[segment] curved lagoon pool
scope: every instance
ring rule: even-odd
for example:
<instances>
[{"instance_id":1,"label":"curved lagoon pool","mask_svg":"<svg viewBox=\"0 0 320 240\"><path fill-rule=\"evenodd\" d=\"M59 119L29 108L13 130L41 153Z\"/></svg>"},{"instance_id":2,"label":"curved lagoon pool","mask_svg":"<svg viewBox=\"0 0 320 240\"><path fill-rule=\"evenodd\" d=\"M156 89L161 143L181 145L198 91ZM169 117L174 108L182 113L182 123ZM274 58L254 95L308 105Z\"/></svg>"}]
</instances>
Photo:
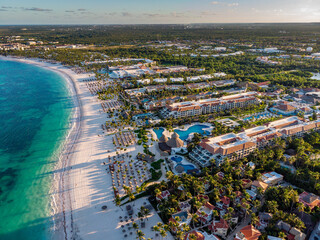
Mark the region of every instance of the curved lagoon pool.
<instances>
[{"instance_id":1,"label":"curved lagoon pool","mask_svg":"<svg viewBox=\"0 0 320 240\"><path fill-rule=\"evenodd\" d=\"M179 135L180 139L185 141L189 136L189 135L193 133L197 133L205 135L209 135L210 133L209 131L203 130L209 128L209 126L202 124L197 124L192 126L187 129L175 129L174 131ZM159 128L157 129L153 129L153 130L156 134L159 140L161 138L163 131L164 133L164 128Z\"/></svg>"}]
</instances>

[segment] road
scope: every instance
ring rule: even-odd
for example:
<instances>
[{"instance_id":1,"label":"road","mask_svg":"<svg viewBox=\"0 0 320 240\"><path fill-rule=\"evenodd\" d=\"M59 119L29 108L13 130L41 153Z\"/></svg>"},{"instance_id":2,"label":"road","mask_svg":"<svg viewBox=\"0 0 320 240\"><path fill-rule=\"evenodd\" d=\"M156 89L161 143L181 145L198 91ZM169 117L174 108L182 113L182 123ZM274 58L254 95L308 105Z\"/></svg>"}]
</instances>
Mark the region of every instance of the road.
<instances>
[{"instance_id":1,"label":"road","mask_svg":"<svg viewBox=\"0 0 320 240\"><path fill-rule=\"evenodd\" d=\"M241 222L234 230L230 232L226 238L226 240L233 240L236 234L237 233L244 227L248 225L251 220L251 215L247 215L247 217L241 221ZM262 197L260 207L262 207L264 205L265 199L263 198ZM257 211L257 209L253 209L253 212L256 213Z\"/></svg>"}]
</instances>

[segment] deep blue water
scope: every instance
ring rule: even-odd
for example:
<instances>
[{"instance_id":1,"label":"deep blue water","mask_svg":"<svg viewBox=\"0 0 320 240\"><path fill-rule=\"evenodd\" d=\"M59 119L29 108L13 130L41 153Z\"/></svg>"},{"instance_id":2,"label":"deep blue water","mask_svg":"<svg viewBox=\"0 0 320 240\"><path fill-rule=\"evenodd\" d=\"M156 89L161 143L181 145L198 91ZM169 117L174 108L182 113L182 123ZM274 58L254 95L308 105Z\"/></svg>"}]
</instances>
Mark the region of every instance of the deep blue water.
<instances>
[{"instance_id":1,"label":"deep blue water","mask_svg":"<svg viewBox=\"0 0 320 240\"><path fill-rule=\"evenodd\" d=\"M49 192L52 181L52 172L59 155L60 149L67 132L73 105L64 79L54 72L31 65L17 62L0 60L0 188L0 239L13 240L22 239L26 240L37 239L48 239L51 225L51 213Z\"/></svg>"}]
</instances>

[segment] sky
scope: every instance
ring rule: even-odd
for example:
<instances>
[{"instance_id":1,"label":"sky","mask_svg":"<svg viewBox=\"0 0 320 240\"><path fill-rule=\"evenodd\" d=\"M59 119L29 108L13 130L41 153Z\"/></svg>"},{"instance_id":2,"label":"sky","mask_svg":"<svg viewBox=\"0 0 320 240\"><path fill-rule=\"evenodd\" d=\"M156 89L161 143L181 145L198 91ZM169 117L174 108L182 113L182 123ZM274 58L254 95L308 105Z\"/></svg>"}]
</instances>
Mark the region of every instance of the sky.
<instances>
[{"instance_id":1,"label":"sky","mask_svg":"<svg viewBox=\"0 0 320 240\"><path fill-rule=\"evenodd\" d=\"M0 0L0 25L21 24L178 24L201 23L249 23L272 22L320 22L320 0L218 0L214 1L210 0L104 0Z\"/></svg>"}]
</instances>

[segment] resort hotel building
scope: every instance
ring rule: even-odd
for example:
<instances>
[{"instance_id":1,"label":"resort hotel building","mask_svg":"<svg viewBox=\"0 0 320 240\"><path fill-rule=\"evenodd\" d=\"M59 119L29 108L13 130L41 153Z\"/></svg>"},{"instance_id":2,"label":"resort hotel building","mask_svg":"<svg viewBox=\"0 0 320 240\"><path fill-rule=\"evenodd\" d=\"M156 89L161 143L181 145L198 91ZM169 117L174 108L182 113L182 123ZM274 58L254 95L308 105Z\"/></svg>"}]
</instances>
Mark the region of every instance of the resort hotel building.
<instances>
[{"instance_id":1,"label":"resort hotel building","mask_svg":"<svg viewBox=\"0 0 320 240\"><path fill-rule=\"evenodd\" d=\"M173 103L168 105L159 112L163 118L170 118L168 117L178 118L199 115L222 111L235 108L242 108L251 105L257 104L260 102L258 98L256 98L257 92L248 92L234 95L226 96L219 98L214 98L197 101L192 101Z\"/></svg>"},{"instance_id":2,"label":"resort hotel building","mask_svg":"<svg viewBox=\"0 0 320 240\"><path fill-rule=\"evenodd\" d=\"M271 122L265 125L245 130L237 134L231 133L215 137L205 139L189 153L189 157L198 165L201 167L205 167L210 165L213 160L217 166L221 165L226 159L233 161L247 156L256 149L260 149L266 146L273 144L275 139L280 137L285 138L290 136L297 137L301 136L310 130L315 129L315 130L320 128L320 120L306 122L295 116Z\"/></svg>"}]
</instances>

